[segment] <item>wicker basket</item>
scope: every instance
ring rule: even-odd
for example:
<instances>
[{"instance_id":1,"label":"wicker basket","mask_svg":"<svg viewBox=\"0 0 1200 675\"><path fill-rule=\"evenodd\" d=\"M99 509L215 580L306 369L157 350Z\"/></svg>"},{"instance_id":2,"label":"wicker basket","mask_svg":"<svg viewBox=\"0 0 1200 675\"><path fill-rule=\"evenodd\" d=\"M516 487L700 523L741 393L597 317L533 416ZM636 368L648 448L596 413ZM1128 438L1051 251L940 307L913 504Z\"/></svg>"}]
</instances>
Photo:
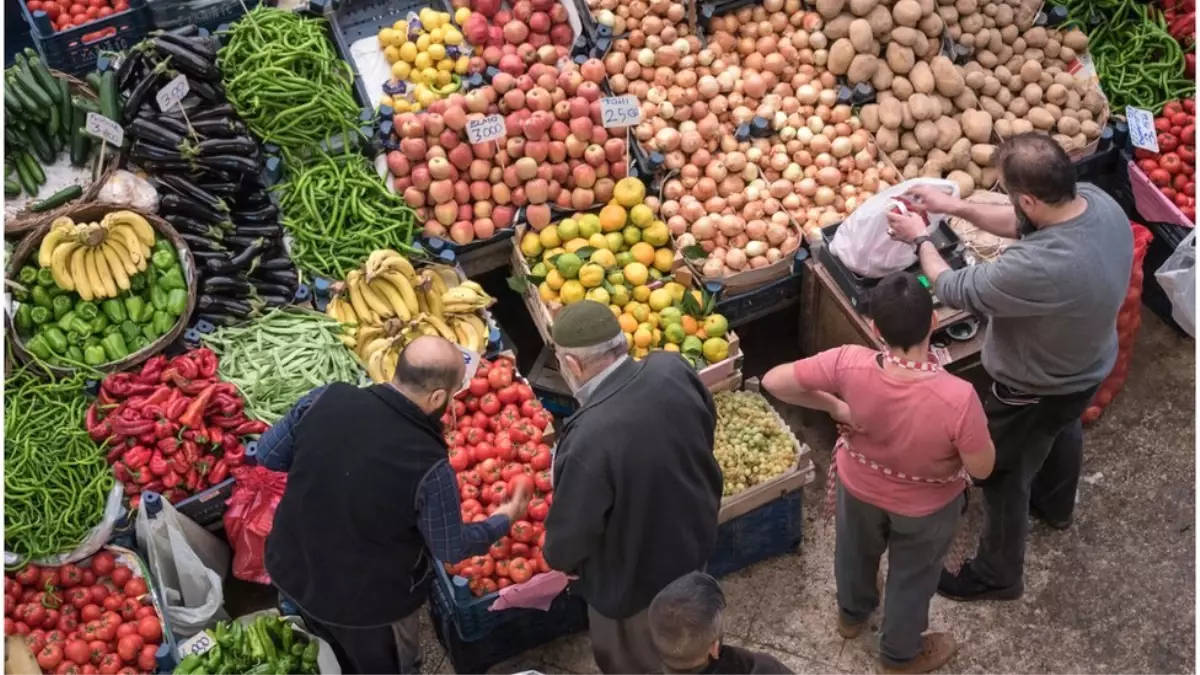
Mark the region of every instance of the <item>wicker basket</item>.
<instances>
[{"instance_id":1,"label":"wicker basket","mask_svg":"<svg viewBox=\"0 0 1200 675\"><path fill-rule=\"evenodd\" d=\"M97 179L88 184L82 196L77 200L48 211L35 212L27 208L11 217L4 218L4 234L6 238L19 239L40 226L66 213L72 209L93 202L104 184L118 168L118 149L112 148L109 153L104 168ZM52 75L66 77L71 93L93 101L98 101L98 95L83 81L68 74L51 70Z\"/></svg>"},{"instance_id":2,"label":"wicker basket","mask_svg":"<svg viewBox=\"0 0 1200 675\"><path fill-rule=\"evenodd\" d=\"M101 365L95 369L107 372L125 370L137 365L162 351L184 332L197 302L198 274L193 257L185 242L169 223L160 217L119 206L104 204L86 204L55 212L57 216L65 216L77 222L88 222L99 221L110 212L120 210L131 210L143 216L161 237L165 237L174 247L178 254L187 286L187 305L171 330L143 349L119 360ZM22 240L10 258L9 275L20 269L31 257L36 256L40 243L49 231L51 224L47 221ZM32 360L11 320L11 316L6 316L12 350L23 364ZM76 369L46 364L45 368L51 375L70 376Z\"/></svg>"}]
</instances>

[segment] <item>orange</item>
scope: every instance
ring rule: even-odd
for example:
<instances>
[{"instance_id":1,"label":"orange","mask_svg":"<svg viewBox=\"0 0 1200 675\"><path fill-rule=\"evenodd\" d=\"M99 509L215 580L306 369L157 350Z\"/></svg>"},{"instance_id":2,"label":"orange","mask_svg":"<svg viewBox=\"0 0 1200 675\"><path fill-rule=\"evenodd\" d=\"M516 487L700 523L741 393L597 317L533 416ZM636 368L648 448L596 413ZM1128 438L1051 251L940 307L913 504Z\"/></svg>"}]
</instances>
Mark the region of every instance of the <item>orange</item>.
<instances>
[{"instance_id":1,"label":"orange","mask_svg":"<svg viewBox=\"0 0 1200 675\"><path fill-rule=\"evenodd\" d=\"M625 227L627 216L625 209L620 205L614 202L611 202L603 207L599 215L601 230L606 233L620 231Z\"/></svg>"},{"instance_id":2,"label":"orange","mask_svg":"<svg viewBox=\"0 0 1200 675\"><path fill-rule=\"evenodd\" d=\"M699 324L694 317L685 314L680 318L686 335L692 335L696 334L699 328Z\"/></svg>"},{"instance_id":3,"label":"orange","mask_svg":"<svg viewBox=\"0 0 1200 675\"><path fill-rule=\"evenodd\" d=\"M630 252L636 261L648 267L654 265L656 259L656 255L654 247L647 243L643 242L637 242L630 247Z\"/></svg>"},{"instance_id":4,"label":"orange","mask_svg":"<svg viewBox=\"0 0 1200 675\"><path fill-rule=\"evenodd\" d=\"M632 207L643 202L645 195L645 185L640 180L630 177L626 177L617 182L614 188L613 195L615 201L627 208Z\"/></svg>"},{"instance_id":5,"label":"orange","mask_svg":"<svg viewBox=\"0 0 1200 675\"><path fill-rule=\"evenodd\" d=\"M628 333L632 333L637 330L638 324L637 320L629 314L621 314L618 318L618 322L623 332Z\"/></svg>"}]
</instances>

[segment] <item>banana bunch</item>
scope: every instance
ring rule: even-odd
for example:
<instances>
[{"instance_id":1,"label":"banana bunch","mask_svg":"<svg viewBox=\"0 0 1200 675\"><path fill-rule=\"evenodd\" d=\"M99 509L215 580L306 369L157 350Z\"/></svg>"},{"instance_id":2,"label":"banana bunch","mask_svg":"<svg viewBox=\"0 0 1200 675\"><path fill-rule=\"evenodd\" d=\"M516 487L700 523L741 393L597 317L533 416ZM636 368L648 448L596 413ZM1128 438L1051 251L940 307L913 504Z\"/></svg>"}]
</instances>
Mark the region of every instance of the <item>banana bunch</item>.
<instances>
[{"instance_id":1,"label":"banana bunch","mask_svg":"<svg viewBox=\"0 0 1200 675\"><path fill-rule=\"evenodd\" d=\"M114 211L106 215L100 223L76 223L66 216L54 220L49 231L40 244L38 255L38 266L50 269L57 285L67 291L74 291L85 301L115 297L121 292L130 288L130 277L146 269L156 237L153 228L141 215L130 211Z\"/></svg>"},{"instance_id":2,"label":"banana bunch","mask_svg":"<svg viewBox=\"0 0 1200 675\"><path fill-rule=\"evenodd\" d=\"M481 286L475 282L467 280L458 286L445 291L441 297L442 308L446 314L470 314L486 308L494 302L493 298L487 294Z\"/></svg>"}]
</instances>

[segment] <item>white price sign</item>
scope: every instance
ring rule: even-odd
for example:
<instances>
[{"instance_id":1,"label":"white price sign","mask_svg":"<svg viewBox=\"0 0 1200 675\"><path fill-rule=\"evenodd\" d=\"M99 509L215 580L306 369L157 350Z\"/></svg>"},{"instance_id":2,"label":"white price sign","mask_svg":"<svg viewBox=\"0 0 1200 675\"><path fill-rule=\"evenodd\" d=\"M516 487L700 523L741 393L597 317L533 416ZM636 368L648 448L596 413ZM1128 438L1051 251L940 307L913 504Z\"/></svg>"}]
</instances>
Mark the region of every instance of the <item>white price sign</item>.
<instances>
[{"instance_id":1,"label":"white price sign","mask_svg":"<svg viewBox=\"0 0 1200 675\"><path fill-rule=\"evenodd\" d=\"M156 96L156 101L161 111L165 111L178 105L190 93L190 88L186 75L180 74L159 90Z\"/></svg>"},{"instance_id":2,"label":"white price sign","mask_svg":"<svg viewBox=\"0 0 1200 675\"><path fill-rule=\"evenodd\" d=\"M476 144L494 141L504 138L506 134L504 118L500 115L497 114L467 121L467 129L468 139L471 144Z\"/></svg>"},{"instance_id":3,"label":"white price sign","mask_svg":"<svg viewBox=\"0 0 1200 675\"><path fill-rule=\"evenodd\" d=\"M120 124L96 112L88 112L86 116L85 130L88 134L101 139L114 146L119 147L123 143L124 131Z\"/></svg>"},{"instance_id":4,"label":"white price sign","mask_svg":"<svg viewBox=\"0 0 1200 675\"><path fill-rule=\"evenodd\" d=\"M1126 106L1126 115L1131 141L1134 146L1158 154L1159 150L1153 115L1149 110Z\"/></svg>"},{"instance_id":5,"label":"white price sign","mask_svg":"<svg viewBox=\"0 0 1200 675\"><path fill-rule=\"evenodd\" d=\"M602 124L603 128L616 128L634 126L642 122L642 116L638 100L634 95L600 98Z\"/></svg>"},{"instance_id":6,"label":"white price sign","mask_svg":"<svg viewBox=\"0 0 1200 675\"><path fill-rule=\"evenodd\" d=\"M464 348L460 346L459 349L464 359L465 370L463 379L461 383L459 391L465 390L470 383L478 368L481 358L479 354L473 351Z\"/></svg>"},{"instance_id":7,"label":"white price sign","mask_svg":"<svg viewBox=\"0 0 1200 675\"><path fill-rule=\"evenodd\" d=\"M202 655L217 645L216 641L208 631L202 631L180 644L178 648L182 658L191 655Z\"/></svg>"}]
</instances>

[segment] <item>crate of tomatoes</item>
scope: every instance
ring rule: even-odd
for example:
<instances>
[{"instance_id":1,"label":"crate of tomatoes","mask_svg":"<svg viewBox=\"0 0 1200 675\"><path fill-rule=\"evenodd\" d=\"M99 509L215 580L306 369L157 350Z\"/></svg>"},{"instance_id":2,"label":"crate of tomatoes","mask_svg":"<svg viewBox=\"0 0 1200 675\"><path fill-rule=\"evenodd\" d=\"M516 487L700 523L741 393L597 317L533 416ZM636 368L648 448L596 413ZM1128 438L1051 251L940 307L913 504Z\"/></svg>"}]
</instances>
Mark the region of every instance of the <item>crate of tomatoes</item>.
<instances>
[{"instance_id":1,"label":"crate of tomatoes","mask_svg":"<svg viewBox=\"0 0 1200 675\"><path fill-rule=\"evenodd\" d=\"M1129 164L1128 170L1137 211L1146 220L1154 222L1167 222L1190 227L1195 226L1195 177L1196 163L1194 98L1168 102L1154 121L1158 153L1140 148L1134 149L1134 161Z\"/></svg>"},{"instance_id":2,"label":"crate of tomatoes","mask_svg":"<svg viewBox=\"0 0 1200 675\"><path fill-rule=\"evenodd\" d=\"M153 27L151 12L146 0L25 0L21 5L23 15L30 28L31 36L37 50L49 68L80 77L95 69L97 56L103 52L123 51L140 42Z\"/></svg>"},{"instance_id":3,"label":"crate of tomatoes","mask_svg":"<svg viewBox=\"0 0 1200 675\"><path fill-rule=\"evenodd\" d=\"M32 564L5 574L5 634L23 636L43 673L147 674L167 671L174 660L175 644L149 580L148 571L142 560L132 550L110 545L83 562L55 567L40 567Z\"/></svg>"}]
</instances>

